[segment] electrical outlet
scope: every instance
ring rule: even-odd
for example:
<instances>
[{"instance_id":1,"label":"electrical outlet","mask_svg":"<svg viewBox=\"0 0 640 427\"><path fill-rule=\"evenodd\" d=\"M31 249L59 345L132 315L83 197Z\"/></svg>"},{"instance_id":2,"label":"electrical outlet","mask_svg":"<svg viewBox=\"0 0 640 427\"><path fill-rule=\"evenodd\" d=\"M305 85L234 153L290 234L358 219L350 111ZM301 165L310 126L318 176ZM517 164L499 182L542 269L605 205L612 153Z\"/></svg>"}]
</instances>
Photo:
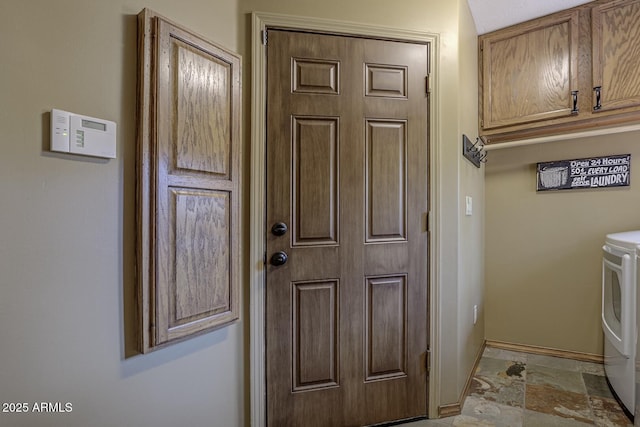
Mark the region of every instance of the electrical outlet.
<instances>
[{"instance_id":1,"label":"electrical outlet","mask_svg":"<svg viewBox=\"0 0 640 427\"><path fill-rule=\"evenodd\" d=\"M479 306L475 305L473 307L473 324L475 325L477 323L478 313L478 307Z\"/></svg>"}]
</instances>

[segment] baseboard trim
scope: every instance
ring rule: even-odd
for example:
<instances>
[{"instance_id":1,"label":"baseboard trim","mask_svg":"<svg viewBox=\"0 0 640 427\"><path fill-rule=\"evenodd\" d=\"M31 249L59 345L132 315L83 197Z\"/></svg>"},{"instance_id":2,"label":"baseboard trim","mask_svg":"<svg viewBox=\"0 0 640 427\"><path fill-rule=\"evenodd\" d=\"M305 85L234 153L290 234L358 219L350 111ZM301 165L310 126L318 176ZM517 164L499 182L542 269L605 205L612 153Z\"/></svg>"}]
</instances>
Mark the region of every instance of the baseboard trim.
<instances>
[{"instance_id":1,"label":"baseboard trim","mask_svg":"<svg viewBox=\"0 0 640 427\"><path fill-rule=\"evenodd\" d=\"M477 354L476 355L474 363L465 383L465 384L458 402L438 406L438 413L439 417L447 417L459 415L461 414L464 402L469 393L474 374L481 359L485 348L487 344L486 340L481 346Z\"/></svg>"},{"instance_id":2,"label":"baseboard trim","mask_svg":"<svg viewBox=\"0 0 640 427\"><path fill-rule=\"evenodd\" d=\"M456 403L443 405L439 406L438 411L438 415L442 418L454 416L461 414L462 403L458 402Z\"/></svg>"},{"instance_id":3,"label":"baseboard trim","mask_svg":"<svg viewBox=\"0 0 640 427\"><path fill-rule=\"evenodd\" d=\"M604 364L604 356L595 354L571 351L539 346L528 345L490 340L485 340L485 346L499 349L522 352L541 355L551 356L588 362Z\"/></svg>"}]
</instances>

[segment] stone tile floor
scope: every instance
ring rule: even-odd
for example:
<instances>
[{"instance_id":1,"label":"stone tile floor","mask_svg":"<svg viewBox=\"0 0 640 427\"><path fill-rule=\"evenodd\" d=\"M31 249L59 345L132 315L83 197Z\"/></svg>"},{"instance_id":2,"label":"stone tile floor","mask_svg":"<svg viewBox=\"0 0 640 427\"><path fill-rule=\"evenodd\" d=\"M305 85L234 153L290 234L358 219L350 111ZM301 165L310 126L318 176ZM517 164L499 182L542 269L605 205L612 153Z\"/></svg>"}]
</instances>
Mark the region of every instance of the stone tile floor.
<instances>
[{"instance_id":1,"label":"stone tile floor","mask_svg":"<svg viewBox=\"0 0 640 427\"><path fill-rule=\"evenodd\" d=\"M469 393L460 415L436 420L419 421L403 424L402 427L484 426L525 427L615 426L633 426L633 422L627 417L612 394L605 379L603 365L560 358L509 351L486 347L473 379Z\"/></svg>"}]
</instances>

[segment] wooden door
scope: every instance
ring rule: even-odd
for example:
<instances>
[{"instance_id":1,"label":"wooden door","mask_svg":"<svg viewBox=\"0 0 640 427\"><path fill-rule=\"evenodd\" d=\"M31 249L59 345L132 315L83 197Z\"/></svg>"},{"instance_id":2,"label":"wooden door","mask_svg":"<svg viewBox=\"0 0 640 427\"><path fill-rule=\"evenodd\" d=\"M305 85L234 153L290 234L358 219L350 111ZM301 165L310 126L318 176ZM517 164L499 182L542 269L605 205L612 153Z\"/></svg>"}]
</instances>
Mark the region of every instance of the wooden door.
<instances>
[{"instance_id":1,"label":"wooden door","mask_svg":"<svg viewBox=\"0 0 640 427\"><path fill-rule=\"evenodd\" d=\"M428 208L428 126L429 108L427 88L429 45L274 30L269 30L267 50L267 253L266 312L267 418L269 426L357 426L427 416L428 274L428 239L426 215Z\"/></svg>"},{"instance_id":2,"label":"wooden door","mask_svg":"<svg viewBox=\"0 0 640 427\"><path fill-rule=\"evenodd\" d=\"M625 0L602 4L595 6L592 10L592 29L593 51L592 55L593 75L593 100L594 112L606 111L619 109L640 110L640 42L640 0L633 1Z\"/></svg>"},{"instance_id":3,"label":"wooden door","mask_svg":"<svg viewBox=\"0 0 640 427\"><path fill-rule=\"evenodd\" d=\"M579 90L578 75L578 56L579 10L574 9L496 32L480 38L482 66L482 83L481 128L486 130L569 116L577 113L577 95Z\"/></svg>"}]
</instances>

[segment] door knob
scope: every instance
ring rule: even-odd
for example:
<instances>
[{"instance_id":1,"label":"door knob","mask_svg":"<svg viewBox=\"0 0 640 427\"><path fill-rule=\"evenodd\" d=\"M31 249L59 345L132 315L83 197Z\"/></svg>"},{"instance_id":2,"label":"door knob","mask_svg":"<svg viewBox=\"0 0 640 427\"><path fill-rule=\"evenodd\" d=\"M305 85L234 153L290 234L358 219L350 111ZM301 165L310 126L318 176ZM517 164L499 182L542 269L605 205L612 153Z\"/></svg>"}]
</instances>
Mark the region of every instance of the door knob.
<instances>
[{"instance_id":1,"label":"door knob","mask_svg":"<svg viewBox=\"0 0 640 427\"><path fill-rule=\"evenodd\" d=\"M270 258L270 263L275 266L279 266L283 265L287 262L288 258L286 252L282 251L278 251L272 255L271 260Z\"/></svg>"},{"instance_id":2,"label":"door knob","mask_svg":"<svg viewBox=\"0 0 640 427\"><path fill-rule=\"evenodd\" d=\"M279 222L275 224L274 224L271 230L272 234L276 236L281 236L285 234L288 230L288 229L287 225L283 222Z\"/></svg>"}]
</instances>

